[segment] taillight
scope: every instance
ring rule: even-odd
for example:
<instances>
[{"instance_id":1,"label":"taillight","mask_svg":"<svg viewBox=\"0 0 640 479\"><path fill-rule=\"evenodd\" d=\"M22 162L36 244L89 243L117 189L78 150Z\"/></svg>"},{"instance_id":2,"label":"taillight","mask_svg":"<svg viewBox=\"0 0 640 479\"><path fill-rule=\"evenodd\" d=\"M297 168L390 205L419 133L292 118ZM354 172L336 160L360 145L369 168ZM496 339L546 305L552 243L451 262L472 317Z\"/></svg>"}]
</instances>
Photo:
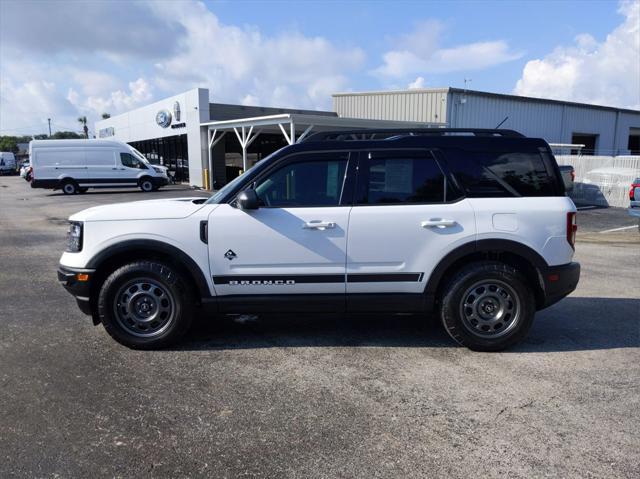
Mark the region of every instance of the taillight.
<instances>
[{"instance_id":1,"label":"taillight","mask_svg":"<svg viewBox=\"0 0 640 479\"><path fill-rule=\"evenodd\" d=\"M577 217L576 212L567 213L567 225L566 234L567 240L571 247L575 250L575 243L577 231Z\"/></svg>"},{"instance_id":2,"label":"taillight","mask_svg":"<svg viewBox=\"0 0 640 479\"><path fill-rule=\"evenodd\" d=\"M636 201L634 197L635 191L636 188L640 188L640 183L633 183L630 188L629 195L630 201Z\"/></svg>"}]
</instances>

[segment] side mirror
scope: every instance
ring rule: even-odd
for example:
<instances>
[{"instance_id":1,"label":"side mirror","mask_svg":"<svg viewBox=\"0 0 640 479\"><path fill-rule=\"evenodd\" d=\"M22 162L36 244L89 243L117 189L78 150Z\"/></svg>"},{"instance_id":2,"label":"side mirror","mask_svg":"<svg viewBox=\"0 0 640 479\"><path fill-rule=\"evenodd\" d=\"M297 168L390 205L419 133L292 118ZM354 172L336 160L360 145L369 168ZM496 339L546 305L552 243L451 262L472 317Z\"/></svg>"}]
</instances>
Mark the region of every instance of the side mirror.
<instances>
[{"instance_id":1,"label":"side mirror","mask_svg":"<svg viewBox=\"0 0 640 479\"><path fill-rule=\"evenodd\" d=\"M237 204L240 209L245 210L253 210L258 209L260 205L260 201L254 189L248 189L240 192L237 197Z\"/></svg>"}]
</instances>

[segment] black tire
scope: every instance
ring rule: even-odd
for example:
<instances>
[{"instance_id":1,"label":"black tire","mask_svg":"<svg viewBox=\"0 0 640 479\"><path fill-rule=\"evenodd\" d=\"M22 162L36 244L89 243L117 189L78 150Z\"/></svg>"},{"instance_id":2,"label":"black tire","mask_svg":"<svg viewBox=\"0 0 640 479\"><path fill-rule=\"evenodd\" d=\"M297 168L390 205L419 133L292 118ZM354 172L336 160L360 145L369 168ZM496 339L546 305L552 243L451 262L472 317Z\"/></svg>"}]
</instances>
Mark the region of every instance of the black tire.
<instances>
[{"instance_id":1,"label":"black tire","mask_svg":"<svg viewBox=\"0 0 640 479\"><path fill-rule=\"evenodd\" d=\"M139 185L140 189L144 192L149 192L154 191L154 185L152 179L149 177L142 177L139 181Z\"/></svg>"},{"instance_id":2,"label":"black tire","mask_svg":"<svg viewBox=\"0 0 640 479\"><path fill-rule=\"evenodd\" d=\"M61 182L60 188L65 195L74 195L78 193L79 191L79 187L75 180L70 179L66 179Z\"/></svg>"},{"instance_id":3,"label":"black tire","mask_svg":"<svg viewBox=\"0 0 640 479\"><path fill-rule=\"evenodd\" d=\"M105 330L118 342L132 349L158 349L166 347L177 342L189 328L192 320L194 299L183 277L172 267L162 263L153 261L141 261L124 265L109 275L101 287L98 298L98 313Z\"/></svg>"},{"instance_id":4,"label":"black tire","mask_svg":"<svg viewBox=\"0 0 640 479\"><path fill-rule=\"evenodd\" d=\"M483 261L469 264L453 275L446 285L441 298L441 308L440 313L443 326L449 335L458 343L476 351L499 351L508 348L526 337L531 327L535 313L535 299L531 287L524 276L511 266L498 262Z\"/></svg>"}]
</instances>

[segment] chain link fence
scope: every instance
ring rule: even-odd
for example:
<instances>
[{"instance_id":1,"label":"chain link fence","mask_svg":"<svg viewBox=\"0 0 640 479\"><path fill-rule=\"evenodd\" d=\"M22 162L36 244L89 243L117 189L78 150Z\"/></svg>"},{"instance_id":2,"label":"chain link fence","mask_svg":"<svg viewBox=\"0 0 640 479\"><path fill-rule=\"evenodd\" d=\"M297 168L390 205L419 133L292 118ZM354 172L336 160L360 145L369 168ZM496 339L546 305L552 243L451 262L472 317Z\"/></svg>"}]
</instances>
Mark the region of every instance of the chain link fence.
<instances>
[{"instance_id":1,"label":"chain link fence","mask_svg":"<svg viewBox=\"0 0 640 479\"><path fill-rule=\"evenodd\" d=\"M559 165L570 165L574 167L575 173L575 186L570 196L576 204L602 206L629 207L629 189L631 184L635 179L640 177L640 156L599 156L577 155L556 155L556 159Z\"/></svg>"}]
</instances>

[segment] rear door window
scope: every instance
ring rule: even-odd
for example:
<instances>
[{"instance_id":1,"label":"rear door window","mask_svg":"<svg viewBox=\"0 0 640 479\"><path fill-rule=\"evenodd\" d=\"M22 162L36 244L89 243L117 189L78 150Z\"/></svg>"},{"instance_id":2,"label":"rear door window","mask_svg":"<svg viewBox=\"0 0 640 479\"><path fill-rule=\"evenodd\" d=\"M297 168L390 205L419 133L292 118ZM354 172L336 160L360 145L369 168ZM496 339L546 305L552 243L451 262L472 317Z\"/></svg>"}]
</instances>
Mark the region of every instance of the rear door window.
<instances>
[{"instance_id":1,"label":"rear door window","mask_svg":"<svg viewBox=\"0 0 640 479\"><path fill-rule=\"evenodd\" d=\"M361 157L358 175L358 187L357 204L372 204L385 205L414 203L418 204L433 203L441 203L445 201L446 180L442 171L432 154L427 151L408 151L399 150L391 151L363 153Z\"/></svg>"},{"instance_id":2,"label":"rear door window","mask_svg":"<svg viewBox=\"0 0 640 479\"><path fill-rule=\"evenodd\" d=\"M453 175L468 197L558 196L558 189L554 176L550 174L539 151L479 151L450 149L446 151L448 165Z\"/></svg>"}]
</instances>

